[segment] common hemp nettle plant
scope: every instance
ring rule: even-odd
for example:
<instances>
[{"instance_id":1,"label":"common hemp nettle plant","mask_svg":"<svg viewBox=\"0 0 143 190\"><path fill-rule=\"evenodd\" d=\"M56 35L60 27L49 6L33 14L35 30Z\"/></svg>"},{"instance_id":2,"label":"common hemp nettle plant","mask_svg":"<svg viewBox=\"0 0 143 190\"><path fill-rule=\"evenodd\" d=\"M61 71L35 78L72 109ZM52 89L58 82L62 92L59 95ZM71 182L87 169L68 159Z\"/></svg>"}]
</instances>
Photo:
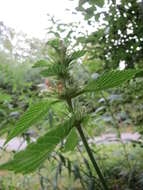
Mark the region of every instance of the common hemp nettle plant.
<instances>
[{"instance_id":1,"label":"common hemp nettle plant","mask_svg":"<svg viewBox=\"0 0 143 190\"><path fill-rule=\"evenodd\" d=\"M21 134L41 120L45 118L48 113L49 109L56 106L58 104L64 104L66 108L65 116L61 123L54 127L48 130L46 134L38 138L36 142L33 142L28 145L26 149L19 152L14 155L13 159L4 164L0 165L0 170L10 170L16 173L21 173L26 174L35 171L47 158L51 152L55 150L60 142L64 142L65 150L73 150L78 142L78 138L79 136L86 150L90 160L99 177L104 189L107 190L108 187L94 156L89 146L86 138L83 131L84 125L84 121L87 120L93 109L88 108L85 100L83 99L86 98L86 94L90 95L90 93L97 92L111 88L116 87L129 80L136 76L141 70L134 70L134 69L119 71L120 70L111 71L99 76L96 80L91 78L87 81L81 85L74 76L73 69L74 65L77 64L77 60L85 54L86 52L82 50L71 53L64 44L63 41L57 38L48 42L49 48L49 52L48 59L39 61L33 67L40 67L42 76L54 81L55 85L52 89L49 96L44 98L39 102L29 108L19 120L9 133L5 144L15 137Z\"/></svg>"}]
</instances>

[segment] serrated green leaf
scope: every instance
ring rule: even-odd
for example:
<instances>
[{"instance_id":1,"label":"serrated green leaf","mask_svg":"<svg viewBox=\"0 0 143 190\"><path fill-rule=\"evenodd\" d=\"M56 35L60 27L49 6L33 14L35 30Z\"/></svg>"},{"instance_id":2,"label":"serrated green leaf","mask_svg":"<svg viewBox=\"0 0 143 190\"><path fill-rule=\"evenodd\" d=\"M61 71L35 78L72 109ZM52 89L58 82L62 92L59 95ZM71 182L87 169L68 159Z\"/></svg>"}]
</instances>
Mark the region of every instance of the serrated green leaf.
<instances>
[{"instance_id":1,"label":"serrated green leaf","mask_svg":"<svg viewBox=\"0 0 143 190\"><path fill-rule=\"evenodd\" d=\"M59 37L52 39L47 42L47 46L48 45L56 49L56 50L60 47L61 43L61 42L59 38L61 36L57 36ZM59 33L55 32L57 33L54 32L55 35L56 34L57 35ZM53 33L53 32L49 32L52 33Z\"/></svg>"},{"instance_id":2,"label":"serrated green leaf","mask_svg":"<svg viewBox=\"0 0 143 190\"><path fill-rule=\"evenodd\" d=\"M48 62L45 60L42 60L38 61L32 66L33 68L44 67L48 66Z\"/></svg>"},{"instance_id":3,"label":"serrated green leaf","mask_svg":"<svg viewBox=\"0 0 143 190\"><path fill-rule=\"evenodd\" d=\"M62 65L54 64L53 65L49 65L48 68L40 72L40 74L44 77L49 77L59 75L57 74L62 73L63 67L62 69Z\"/></svg>"},{"instance_id":4,"label":"serrated green leaf","mask_svg":"<svg viewBox=\"0 0 143 190\"><path fill-rule=\"evenodd\" d=\"M39 102L29 108L19 120L14 128L13 128L8 136L7 140L6 140L5 144L9 142L11 139L24 132L30 127L37 122L42 119L46 116L47 113L48 115L48 111L50 107L54 102L40 101L42 102Z\"/></svg>"},{"instance_id":5,"label":"serrated green leaf","mask_svg":"<svg viewBox=\"0 0 143 190\"><path fill-rule=\"evenodd\" d=\"M83 56L85 56L83 55L87 52L83 50L78 50L80 51L73 52L70 58L72 59L70 60L74 60L79 58Z\"/></svg>"},{"instance_id":6,"label":"serrated green leaf","mask_svg":"<svg viewBox=\"0 0 143 190\"><path fill-rule=\"evenodd\" d=\"M73 126L74 122L74 121L72 118L66 121L62 124L46 133L46 134L38 139L36 143L32 143L29 145L28 146L26 150L21 151L16 154L15 155L13 159L8 162L4 164L0 165L0 170L10 170L15 172L16 173L22 173L24 174L32 172L40 166L42 162L46 160L49 153L51 153L60 142L62 140L68 135L70 131Z\"/></svg>"},{"instance_id":7,"label":"serrated green leaf","mask_svg":"<svg viewBox=\"0 0 143 190\"><path fill-rule=\"evenodd\" d=\"M65 153L67 151L73 151L76 146L78 143L78 136L75 128L73 128L70 132L68 136L65 144L64 149Z\"/></svg>"},{"instance_id":8,"label":"serrated green leaf","mask_svg":"<svg viewBox=\"0 0 143 190\"><path fill-rule=\"evenodd\" d=\"M40 74L44 77L58 76L62 76L61 75L65 77L69 76L68 75L68 67L67 69L64 65L60 64L52 64L54 65L49 65L47 69L41 71Z\"/></svg>"},{"instance_id":9,"label":"serrated green leaf","mask_svg":"<svg viewBox=\"0 0 143 190\"><path fill-rule=\"evenodd\" d=\"M86 92L99 91L104 90L115 87L119 86L123 83L127 81L132 79L137 73L141 72L140 70L128 69L129 70L118 71L120 70L114 71L115 70L105 73L99 77L95 80L90 81L87 85L83 91Z\"/></svg>"}]
</instances>

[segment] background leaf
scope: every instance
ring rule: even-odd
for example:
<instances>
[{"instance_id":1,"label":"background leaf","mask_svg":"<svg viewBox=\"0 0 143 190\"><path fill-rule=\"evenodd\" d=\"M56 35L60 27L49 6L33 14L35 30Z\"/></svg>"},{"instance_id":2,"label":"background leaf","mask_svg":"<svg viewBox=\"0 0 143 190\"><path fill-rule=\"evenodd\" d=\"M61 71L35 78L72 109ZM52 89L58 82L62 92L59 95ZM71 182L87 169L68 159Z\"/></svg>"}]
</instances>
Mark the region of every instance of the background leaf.
<instances>
[{"instance_id":1,"label":"background leaf","mask_svg":"<svg viewBox=\"0 0 143 190\"><path fill-rule=\"evenodd\" d=\"M0 93L0 102L5 102L3 101L11 102L12 101L12 97L8 94L1 92Z\"/></svg>"}]
</instances>

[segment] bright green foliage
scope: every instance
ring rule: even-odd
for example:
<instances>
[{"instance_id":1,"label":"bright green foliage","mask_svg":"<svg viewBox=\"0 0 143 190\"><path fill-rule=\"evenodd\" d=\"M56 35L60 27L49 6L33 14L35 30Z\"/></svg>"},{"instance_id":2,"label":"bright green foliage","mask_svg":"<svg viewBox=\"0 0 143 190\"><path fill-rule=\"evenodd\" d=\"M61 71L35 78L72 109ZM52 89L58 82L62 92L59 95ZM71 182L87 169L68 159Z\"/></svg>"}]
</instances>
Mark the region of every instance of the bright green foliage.
<instances>
[{"instance_id":1,"label":"bright green foliage","mask_svg":"<svg viewBox=\"0 0 143 190\"><path fill-rule=\"evenodd\" d=\"M75 128L73 128L70 132L68 136L66 141L64 150L67 151L73 151L76 146L78 143L78 136Z\"/></svg>"},{"instance_id":2,"label":"bright green foliage","mask_svg":"<svg viewBox=\"0 0 143 190\"><path fill-rule=\"evenodd\" d=\"M33 66L33 68L38 68L36 67L40 68L38 67L44 67L48 66L48 62L44 60L39 60L41 61L37 61Z\"/></svg>"},{"instance_id":3,"label":"bright green foliage","mask_svg":"<svg viewBox=\"0 0 143 190\"><path fill-rule=\"evenodd\" d=\"M16 173L21 173L25 174L33 171L38 167L39 167L44 160L48 158L49 153L55 149L56 145L60 143L60 141L64 139L68 134L73 126L74 121L73 119L69 119L55 128L46 133L46 134L38 139L36 143L31 143L27 148L27 149L16 154L15 155L13 160L6 163L0 166L0 169L3 170L11 170L15 172Z\"/></svg>"},{"instance_id":4,"label":"bright green foliage","mask_svg":"<svg viewBox=\"0 0 143 190\"><path fill-rule=\"evenodd\" d=\"M75 60L85 55L86 51L82 50L80 51L81 50L74 52L71 54L71 60Z\"/></svg>"},{"instance_id":5,"label":"bright green foliage","mask_svg":"<svg viewBox=\"0 0 143 190\"><path fill-rule=\"evenodd\" d=\"M15 127L13 128L8 136L7 140L5 144L11 140L11 139L20 134L24 132L30 127L40 120L45 117L48 111L50 106L53 102L52 103L47 101L42 101L38 103L33 106L30 107L24 114L17 123Z\"/></svg>"},{"instance_id":6,"label":"bright green foliage","mask_svg":"<svg viewBox=\"0 0 143 190\"><path fill-rule=\"evenodd\" d=\"M57 58L56 62L54 64L53 62L53 58L51 57L50 61L49 59L49 64L47 64L47 62L43 60L40 61L35 64L34 67L44 67L47 68L43 70L39 73L44 77L46 77L57 76L61 78L68 78L69 76L69 69L71 68L70 66L72 65L73 61L77 60L77 59L82 57L83 55L84 57L85 51L82 50L80 51L81 50L74 52L70 55L68 57L68 55L62 60L61 60ZM56 59L55 56L54 59Z\"/></svg>"},{"instance_id":7,"label":"bright green foliage","mask_svg":"<svg viewBox=\"0 0 143 190\"><path fill-rule=\"evenodd\" d=\"M93 137L103 130L106 134L106 128L109 132L112 125L120 130L120 126L126 126L131 127L136 124L142 126L143 121L142 104L142 79L132 80L129 84L129 80L136 77L142 77L142 71L133 69L134 68L138 69L142 67L143 48L142 29L142 7L140 1L130 0L122 0L119 2L112 0L107 1L103 0L79 0L79 10L84 14L85 18L90 25L97 26L96 31L91 34L88 28L86 33L82 38L79 34L79 43L83 43L83 50L75 51L71 40L77 41L72 35L74 27L70 24L67 29L64 24L57 25L55 33L51 28L49 33L55 34L55 39L48 40L44 49L41 42L34 40L28 42L31 50L25 49L23 55L18 54L12 55L16 51L12 44L13 38L7 33L6 38L3 38L6 30L2 30L0 40L3 44L4 50L8 50L10 54L0 52L0 91L0 130L0 134L10 132L8 136L7 142L16 136L21 134L30 143L31 134L24 132L31 126L37 127L38 135L42 133L41 137L37 137L37 141L28 145L27 149L15 154L12 160L0 166L0 170L11 170L17 173L27 173L32 172L37 168L48 158L52 157L51 153L61 147L61 151L58 149L58 154L54 154L54 158L60 157L54 161L58 164L54 173L55 177L53 183L54 189L58 189L58 180L64 167L68 167L69 175L73 172L75 179L82 183L83 180L83 189L98 189L98 181L92 173L92 168L88 162L83 151L82 157L83 157L81 170L79 165L68 158L64 158L64 152L73 151L78 143L77 129L84 143L85 141L79 128L83 126L86 134L85 137ZM122 178L128 183L129 188L132 188L132 181L139 181L136 178L136 167L125 168L125 172L120 170L118 166L113 164L113 160L110 159L112 172L109 172L110 167L104 168L105 162L104 156L98 153L99 147L95 149L93 144L93 151L98 154L95 156L103 167L101 169L104 173L107 183L112 184L110 189L120 188L119 187L114 177L115 175L122 187ZM40 73L44 77L48 78L46 82L49 89L45 92L44 90L39 93L37 86L41 81ZM29 109L14 126L15 122L21 113L33 102L38 102L39 98L43 100ZM20 64L15 60L29 60L30 63L37 60L37 56L40 61L36 62L32 71L31 64ZM38 174L40 178L41 189L47 189L43 185L48 179L40 175L42 172L39 167ZM100 73L108 71L101 75L95 80L89 77L94 72ZM132 155L128 157L128 148L125 152L126 161L124 165L131 160L134 162ZM103 180L97 169L98 168L90 155L90 158L102 182ZM122 85L125 81L127 83L122 88L113 90L110 89ZM60 34L63 30L63 25L64 30L67 34L63 40ZM52 104L54 98L58 99L59 105ZM101 18L103 22L99 23L100 30L94 20L101 21ZM122 71L118 70L122 64L126 69ZM37 123L45 117L47 121ZM97 93L101 90L111 90L101 93ZM85 146L89 155L90 148ZM44 101L49 97L53 100ZM62 141L61 146L56 146ZM24 57L28 52L28 58ZM133 184L133 190L137 184ZM53 29L55 22L53 18ZM52 169L54 165L50 162ZM132 116L136 120L131 120ZM50 125L50 130L46 127ZM64 183L64 188L68 188ZM72 183L70 188L74 188ZM103 6L108 9L102 9ZM107 7L109 2L109 10ZM133 70L125 70L130 68ZM7 59L2 58L7 57ZM116 69L112 71L109 70Z\"/></svg>"},{"instance_id":8,"label":"bright green foliage","mask_svg":"<svg viewBox=\"0 0 143 190\"><path fill-rule=\"evenodd\" d=\"M7 163L0 166L0 169L11 170L17 173L28 173L33 171L41 165L41 164L56 147L66 136L68 136L67 140L65 144L65 151L73 151L78 142L78 137L76 133L76 128L71 129L74 127L78 127L82 125L84 116L88 116L88 107L86 106L84 97L78 97L82 94L88 92L95 92L100 90L104 90L118 86L127 81L133 78L136 74L140 72L139 70L112 71L104 74L95 80L89 81L86 85L83 81L81 87L73 75L73 64L80 58L85 54L85 51L77 51L70 54L67 47L65 46L63 41L59 39L54 39L56 40L52 40L47 44L52 46L49 52L48 62L46 61L40 61L36 63L36 67L42 67L41 74L45 77L50 77L52 76L56 77L55 86L58 90L56 92L55 90L57 101L50 101L43 100L31 107L29 109L21 118L16 125L16 127L12 129L7 139L6 143L16 136L26 131L30 127L35 124L46 116L53 103L60 102L64 102L68 109L68 113L69 114L65 113L65 117L72 118L64 121L57 127L56 127L38 139L36 143L32 143L28 145L27 149L18 153L14 156L13 160ZM55 97L51 92L49 92L51 99ZM64 107L62 107L60 111L63 111Z\"/></svg>"},{"instance_id":9,"label":"bright green foliage","mask_svg":"<svg viewBox=\"0 0 143 190\"><path fill-rule=\"evenodd\" d=\"M63 75L64 77L67 72L66 67L65 69L64 65L59 64L55 65L52 65L52 64L48 66L48 69L46 69L40 72L40 74L44 77L48 77L60 75L60 76Z\"/></svg>"},{"instance_id":10,"label":"bright green foliage","mask_svg":"<svg viewBox=\"0 0 143 190\"><path fill-rule=\"evenodd\" d=\"M101 90L105 90L107 89L116 87L129 80L133 78L136 74L141 72L141 70L127 69L129 70L120 71L116 70L118 71L112 71L105 73L95 80L90 81L86 87L85 86L84 92L97 91Z\"/></svg>"}]
</instances>

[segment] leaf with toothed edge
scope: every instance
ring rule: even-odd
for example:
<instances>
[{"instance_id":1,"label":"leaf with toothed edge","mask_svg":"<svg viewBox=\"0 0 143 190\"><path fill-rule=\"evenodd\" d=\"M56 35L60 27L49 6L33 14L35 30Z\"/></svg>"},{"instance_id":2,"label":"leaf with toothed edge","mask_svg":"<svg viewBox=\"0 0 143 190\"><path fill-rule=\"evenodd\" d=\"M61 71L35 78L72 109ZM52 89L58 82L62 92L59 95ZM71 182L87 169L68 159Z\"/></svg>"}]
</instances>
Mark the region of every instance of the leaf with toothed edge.
<instances>
[{"instance_id":1,"label":"leaf with toothed edge","mask_svg":"<svg viewBox=\"0 0 143 190\"><path fill-rule=\"evenodd\" d=\"M24 132L30 127L34 124L38 122L40 120L44 118L48 113L48 111L52 104L56 103L58 101L49 102L45 100L46 101L41 101L31 106L23 115L19 120L16 125L17 126L13 127L9 134L5 143L6 144L13 138L20 134L22 134Z\"/></svg>"},{"instance_id":2,"label":"leaf with toothed edge","mask_svg":"<svg viewBox=\"0 0 143 190\"><path fill-rule=\"evenodd\" d=\"M56 127L48 132L43 136L38 139L37 142L33 143L30 144L26 149L15 154L14 158L6 163L0 165L0 170L10 170L15 172L16 173L22 173L24 174L32 172L38 168L41 164L42 162L46 160L48 156L56 147L69 133L74 124L74 120L72 118L66 121L62 124Z\"/></svg>"},{"instance_id":3,"label":"leaf with toothed edge","mask_svg":"<svg viewBox=\"0 0 143 190\"><path fill-rule=\"evenodd\" d=\"M41 61L37 61L32 67L33 68L46 67L49 65L49 62L45 60L39 60Z\"/></svg>"},{"instance_id":4,"label":"leaf with toothed edge","mask_svg":"<svg viewBox=\"0 0 143 190\"><path fill-rule=\"evenodd\" d=\"M69 151L73 151L76 146L78 143L78 136L76 132L76 129L74 128L73 127L69 134L66 141L64 148L65 153L66 152Z\"/></svg>"},{"instance_id":5,"label":"leaf with toothed edge","mask_svg":"<svg viewBox=\"0 0 143 190\"><path fill-rule=\"evenodd\" d=\"M127 81L132 79L135 75L141 72L141 70L129 69L128 70L124 70L120 71L121 70L115 70L108 72L107 72L100 76L95 80L91 80L83 90L83 92L91 92L105 90L116 87L120 86L121 84Z\"/></svg>"}]
</instances>

